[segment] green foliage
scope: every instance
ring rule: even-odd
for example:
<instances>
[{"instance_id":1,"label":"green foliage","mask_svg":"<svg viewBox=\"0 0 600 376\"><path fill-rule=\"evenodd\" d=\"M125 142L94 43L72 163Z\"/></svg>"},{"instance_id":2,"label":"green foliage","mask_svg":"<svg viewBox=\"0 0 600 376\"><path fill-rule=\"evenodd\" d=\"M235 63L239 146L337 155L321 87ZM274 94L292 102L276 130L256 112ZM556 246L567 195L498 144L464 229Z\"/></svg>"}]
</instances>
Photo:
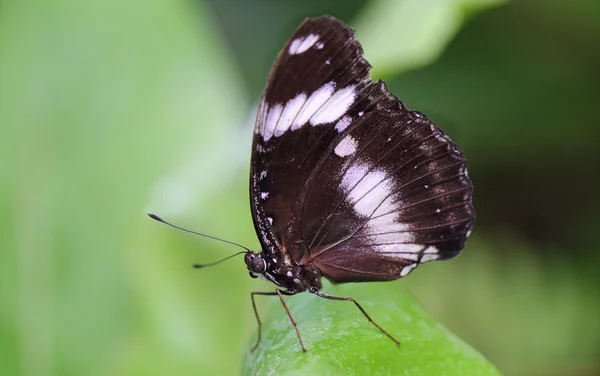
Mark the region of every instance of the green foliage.
<instances>
[{"instance_id":1,"label":"green foliage","mask_svg":"<svg viewBox=\"0 0 600 376\"><path fill-rule=\"evenodd\" d=\"M367 58L374 67L373 72L376 77L388 76L429 64L437 58L471 15L490 7L497 6L509 0L379 0L372 1L356 22L357 37L365 47Z\"/></svg>"},{"instance_id":2,"label":"green foliage","mask_svg":"<svg viewBox=\"0 0 600 376\"><path fill-rule=\"evenodd\" d=\"M409 293L401 289L398 282L369 284L347 284L326 288L329 294L354 297L378 324L401 341L400 348L373 326L351 302L326 300L307 293L285 298L308 351L302 353L293 327L283 308L276 302L264 319L262 343L254 353L247 352L243 375L360 375L371 374L394 375L406 374L411 376L430 375L500 375L498 371L477 352L448 331L427 314Z\"/></svg>"}]
</instances>

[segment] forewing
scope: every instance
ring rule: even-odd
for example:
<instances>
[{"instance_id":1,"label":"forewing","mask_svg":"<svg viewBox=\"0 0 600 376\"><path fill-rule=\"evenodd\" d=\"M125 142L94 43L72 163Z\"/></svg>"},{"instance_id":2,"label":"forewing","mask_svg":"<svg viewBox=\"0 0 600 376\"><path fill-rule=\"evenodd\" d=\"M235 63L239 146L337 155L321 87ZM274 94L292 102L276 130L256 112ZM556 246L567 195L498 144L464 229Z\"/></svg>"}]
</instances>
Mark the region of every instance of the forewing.
<instances>
[{"instance_id":1,"label":"forewing","mask_svg":"<svg viewBox=\"0 0 600 376\"><path fill-rule=\"evenodd\" d=\"M336 19L329 17L305 20L281 51L270 73L267 85L259 106L254 133L250 185L252 210L256 229L264 248L274 253L284 247L284 255L290 254L293 260L297 260L306 252L302 248L303 240L299 225L301 211L293 210L305 189L310 176L338 134L334 129L336 123L341 127L350 121L348 116L357 117L357 110L351 108L370 92L372 86L368 74L370 67L362 57L362 49L353 36L353 31Z\"/></svg>"}]
</instances>

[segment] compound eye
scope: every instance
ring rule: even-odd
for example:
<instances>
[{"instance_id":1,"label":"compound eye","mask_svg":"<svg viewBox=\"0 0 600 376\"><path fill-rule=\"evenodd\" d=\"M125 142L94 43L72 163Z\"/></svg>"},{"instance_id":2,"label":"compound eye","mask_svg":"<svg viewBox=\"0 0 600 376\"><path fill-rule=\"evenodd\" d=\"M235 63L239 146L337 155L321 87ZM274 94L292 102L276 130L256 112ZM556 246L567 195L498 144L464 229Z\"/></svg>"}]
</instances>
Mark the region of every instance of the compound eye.
<instances>
[{"instance_id":1,"label":"compound eye","mask_svg":"<svg viewBox=\"0 0 600 376\"><path fill-rule=\"evenodd\" d=\"M266 270L266 264L265 260L261 257L259 256L255 256L251 261L251 270L257 273L264 273Z\"/></svg>"},{"instance_id":2,"label":"compound eye","mask_svg":"<svg viewBox=\"0 0 600 376\"><path fill-rule=\"evenodd\" d=\"M249 276L254 279L258 278L258 276L251 272L249 272Z\"/></svg>"}]
</instances>

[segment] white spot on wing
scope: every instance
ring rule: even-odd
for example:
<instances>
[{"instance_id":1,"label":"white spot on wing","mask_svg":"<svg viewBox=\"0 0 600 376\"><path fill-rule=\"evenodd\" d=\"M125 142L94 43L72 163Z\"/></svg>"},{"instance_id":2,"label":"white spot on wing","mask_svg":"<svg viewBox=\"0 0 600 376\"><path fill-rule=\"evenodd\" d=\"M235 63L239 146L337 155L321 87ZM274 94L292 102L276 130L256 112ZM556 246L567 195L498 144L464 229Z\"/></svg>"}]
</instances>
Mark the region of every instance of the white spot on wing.
<instances>
[{"instance_id":1,"label":"white spot on wing","mask_svg":"<svg viewBox=\"0 0 600 376\"><path fill-rule=\"evenodd\" d=\"M414 261L418 261L419 254L418 253L404 252L396 252L392 253L386 254L395 258L397 258L404 259Z\"/></svg>"},{"instance_id":2,"label":"white spot on wing","mask_svg":"<svg viewBox=\"0 0 600 376\"><path fill-rule=\"evenodd\" d=\"M317 43L316 43L315 47L320 50L321 49L324 47L324 44L321 42Z\"/></svg>"},{"instance_id":3,"label":"white spot on wing","mask_svg":"<svg viewBox=\"0 0 600 376\"><path fill-rule=\"evenodd\" d=\"M424 251L424 254L428 254L439 253L439 251L436 247L432 246L428 246Z\"/></svg>"},{"instance_id":4,"label":"white spot on wing","mask_svg":"<svg viewBox=\"0 0 600 376\"><path fill-rule=\"evenodd\" d=\"M374 247L376 251L385 255L385 256L397 258L408 259L415 261L418 261L419 252L421 251L423 245L413 244L401 244L404 241L409 241L413 236L409 233L400 233L393 234L395 233L386 234L392 239L394 235L398 236L396 242L400 244L380 244ZM382 236L379 235L374 238L378 239ZM394 240L386 239L388 241L392 241Z\"/></svg>"},{"instance_id":5,"label":"white spot on wing","mask_svg":"<svg viewBox=\"0 0 600 376\"><path fill-rule=\"evenodd\" d=\"M308 123L314 126L334 122L344 115L353 103L356 95L355 84L336 91L334 82L329 82L324 84L307 97L307 93L301 93L283 105L277 104L270 107L263 101L260 106L258 120L262 125L256 129L258 133L262 135L264 141L268 141L273 137L279 137L289 130L294 131ZM337 132L342 132L352 121L351 116L344 116L336 125Z\"/></svg>"},{"instance_id":6,"label":"white spot on wing","mask_svg":"<svg viewBox=\"0 0 600 376\"><path fill-rule=\"evenodd\" d=\"M263 199L263 200L267 198L268 198L269 194L269 192L261 192L260 197L261 195L261 199Z\"/></svg>"},{"instance_id":7,"label":"white spot on wing","mask_svg":"<svg viewBox=\"0 0 600 376\"><path fill-rule=\"evenodd\" d=\"M439 255L437 254L433 254L429 253L431 254L424 254L420 261L422 263L429 261L435 260L439 259Z\"/></svg>"},{"instance_id":8,"label":"white spot on wing","mask_svg":"<svg viewBox=\"0 0 600 376\"><path fill-rule=\"evenodd\" d=\"M353 154L356 151L357 147L357 142L352 136L348 135L336 146L334 151L338 156L343 157Z\"/></svg>"},{"instance_id":9,"label":"white spot on wing","mask_svg":"<svg viewBox=\"0 0 600 376\"><path fill-rule=\"evenodd\" d=\"M266 118L264 128L262 134L264 141L268 141L273 135L274 130L280 118L283 108L282 106L278 104L271 108L268 108L268 112Z\"/></svg>"},{"instance_id":10,"label":"white spot on wing","mask_svg":"<svg viewBox=\"0 0 600 376\"><path fill-rule=\"evenodd\" d=\"M269 217L267 217L267 219L272 226L273 223L273 218Z\"/></svg>"},{"instance_id":11,"label":"white spot on wing","mask_svg":"<svg viewBox=\"0 0 600 376\"><path fill-rule=\"evenodd\" d=\"M301 37L294 39L291 43L288 51L292 55L300 54L306 51L310 48L319 40L319 36L315 34L310 34L305 37Z\"/></svg>"},{"instance_id":12,"label":"white spot on wing","mask_svg":"<svg viewBox=\"0 0 600 376\"><path fill-rule=\"evenodd\" d=\"M293 122L297 115L300 111L307 99L306 94L302 93L294 98L288 101L284 108L282 112L281 117L274 131L274 136L278 137L285 133L291 127Z\"/></svg>"},{"instance_id":13,"label":"white spot on wing","mask_svg":"<svg viewBox=\"0 0 600 376\"><path fill-rule=\"evenodd\" d=\"M355 99L356 93L356 85L351 85L335 92L318 110L310 119L310 123L314 125L330 123L335 121L347 112Z\"/></svg>"},{"instance_id":14,"label":"white spot on wing","mask_svg":"<svg viewBox=\"0 0 600 376\"><path fill-rule=\"evenodd\" d=\"M417 265L418 264L412 264L405 266L401 271L400 276L403 277L410 273Z\"/></svg>"},{"instance_id":15,"label":"white spot on wing","mask_svg":"<svg viewBox=\"0 0 600 376\"><path fill-rule=\"evenodd\" d=\"M293 130L299 129L301 126L305 125L322 106L326 102L332 97L335 88L333 82L330 82L323 85L318 89L311 94L300 111L297 115L295 120L291 128Z\"/></svg>"},{"instance_id":16,"label":"white spot on wing","mask_svg":"<svg viewBox=\"0 0 600 376\"><path fill-rule=\"evenodd\" d=\"M352 121L352 118L349 116L344 116L337 122L335 126L335 130L339 133L340 133L345 130Z\"/></svg>"},{"instance_id":17,"label":"white spot on wing","mask_svg":"<svg viewBox=\"0 0 600 376\"><path fill-rule=\"evenodd\" d=\"M383 170L377 169L373 169L367 173L369 166L362 164L353 165L347 170L342 179L342 187L346 190L348 197L354 208L360 215L371 216L378 207L392 192L392 184L390 180L386 178L386 174Z\"/></svg>"}]
</instances>

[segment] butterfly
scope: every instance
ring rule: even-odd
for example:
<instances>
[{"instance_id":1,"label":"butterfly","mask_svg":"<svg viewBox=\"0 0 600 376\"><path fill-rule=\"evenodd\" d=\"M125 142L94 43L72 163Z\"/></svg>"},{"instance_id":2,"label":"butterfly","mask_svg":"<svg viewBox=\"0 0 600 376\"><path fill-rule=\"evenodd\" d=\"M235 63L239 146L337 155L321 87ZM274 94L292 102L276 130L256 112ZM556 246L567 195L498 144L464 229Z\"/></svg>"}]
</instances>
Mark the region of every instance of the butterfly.
<instances>
[{"instance_id":1,"label":"butterfly","mask_svg":"<svg viewBox=\"0 0 600 376\"><path fill-rule=\"evenodd\" d=\"M383 81L373 82L369 76L370 67L352 29L333 17L325 16L304 21L279 53L271 70L258 109L253 138L250 178L250 202L253 220L262 251L243 251L250 277L261 277L274 283L278 287L273 291L250 293L258 325L258 338L253 350L258 347L261 337L261 323L255 304L255 295L278 295L294 327L302 350L307 349L283 297L306 292L328 299L352 302L373 325L398 345L399 341L376 323L356 300L350 297L332 296L321 291L323 277L333 283L389 281L406 276L424 262L454 258L463 247L473 225L472 184L467 174L466 159L458 146L422 113L407 109L387 88Z\"/></svg>"}]
</instances>

